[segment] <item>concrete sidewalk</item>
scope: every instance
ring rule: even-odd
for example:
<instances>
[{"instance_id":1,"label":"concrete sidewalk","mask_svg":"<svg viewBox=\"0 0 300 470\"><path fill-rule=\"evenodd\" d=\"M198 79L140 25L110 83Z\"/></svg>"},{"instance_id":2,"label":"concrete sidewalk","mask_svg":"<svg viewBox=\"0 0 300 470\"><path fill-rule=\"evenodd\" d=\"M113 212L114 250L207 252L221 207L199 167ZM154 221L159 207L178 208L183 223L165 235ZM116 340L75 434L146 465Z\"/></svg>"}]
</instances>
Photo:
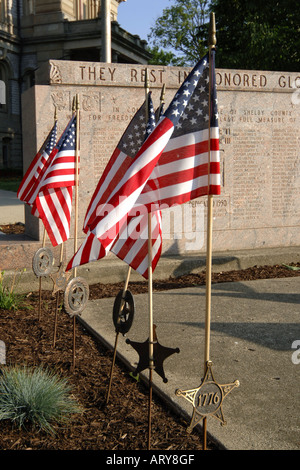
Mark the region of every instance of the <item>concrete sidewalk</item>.
<instances>
[{"instance_id":1,"label":"concrete sidewalk","mask_svg":"<svg viewBox=\"0 0 300 470\"><path fill-rule=\"evenodd\" d=\"M25 224L25 216L24 203L17 198L17 194L15 192L0 190L0 224L11 224L20 222Z\"/></svg>"},{"instance_id":2,"label":"concrete sidewalk","mask_svg":"<svg viewBox=\"0 0 300 470\"><path fill-rule=\"evenodd\" d=\"M206 430L225 448L231 450L300 450L300 403L299 398L300 372L299 355L300 329L299 317L300 293L299 278L280 279L218 284L212 285L212 307L210 357L212 361L215 381L220 384L233 383L237 378L241 386L232 390L224 399L222 409L227 424L223 427L215 417L208 417ZM194 406L184 398L175 396L175 389L188 390L199 387L203 374L205 319L205 287L199 287L153 293L153 313L158 342L163 346L180 349L180 354L175 353L163 362L167 383L154 371L153 375L155 391L171 405L185 415L188 427ZM125 338L120 334L117 351L119 357L133 370L137 365L139 356L130 344L125 343L127 336L131 341L144 342L149 336L148 294L135 295L135 315L132 327ZM115 339L115 330L112 318L114 298L88 302L79 320L93 333L113 350ZM113 382L110 397L119 392ZM148 368L139 375L148 380ZM298 340L298 347L294 342Z\"/></svg>"}]
</instances>

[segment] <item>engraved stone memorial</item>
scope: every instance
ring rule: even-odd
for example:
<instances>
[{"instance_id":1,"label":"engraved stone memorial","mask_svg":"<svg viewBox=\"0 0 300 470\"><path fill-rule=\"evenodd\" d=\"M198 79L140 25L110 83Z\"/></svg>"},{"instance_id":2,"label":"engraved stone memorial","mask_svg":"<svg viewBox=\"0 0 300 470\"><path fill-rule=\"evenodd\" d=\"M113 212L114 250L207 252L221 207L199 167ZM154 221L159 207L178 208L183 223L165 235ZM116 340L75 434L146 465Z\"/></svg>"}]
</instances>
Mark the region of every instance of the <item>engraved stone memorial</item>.
<instances>
[{"instance_id":1,"label":"engraved stone memorial","mask_svg":"<svg viewBox=\"0 0 300 470\"><path fill-rule=\"evenodd\" d=\"M294 246L300 245L300 193L299 138L300 108L298 96L300 89L300 77L297 73L216 69L216 76L218 99L222 187L221 196L214 196L213 223L214 251ZM58 134L62 132L71 116L73 97L78 93L80 105L80 155L78 247L85 237L82 231L83 219L90 200L99 179L115 147L133 116L144 100L145 65L138 65L59 61L53 60L36 72L36 85L23 94L24 171L26 171L40 144L46 137L53 122L54 110L56 106L58 121ZM163 254L194 254L199 251L205 254L206 211L207 197L201 197L184 205L165 210L162 215L163 233ZM166 84L165 103L166 107L188 73L190 68L156 66L149 65L148 70L154 108L158 107L162 86ZM37 239L41 239L42 228L26 207L26 232ZM71 237L67 244L66 255L68 259L73 255L73 228L71 222Z\"/></svg>"}]
</instances>

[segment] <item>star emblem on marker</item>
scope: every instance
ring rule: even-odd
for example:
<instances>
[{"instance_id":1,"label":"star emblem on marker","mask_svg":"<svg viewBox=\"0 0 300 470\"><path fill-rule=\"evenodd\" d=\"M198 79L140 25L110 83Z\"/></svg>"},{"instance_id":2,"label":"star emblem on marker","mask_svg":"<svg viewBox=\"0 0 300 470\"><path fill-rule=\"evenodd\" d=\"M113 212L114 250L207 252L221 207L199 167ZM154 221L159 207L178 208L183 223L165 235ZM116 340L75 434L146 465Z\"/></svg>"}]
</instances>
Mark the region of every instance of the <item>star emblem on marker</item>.
<instances>
[{"instance_id":1,"label":"star emblem on marker","mask_svg":"<svg viewBox=\"0 0 300 470\"><path fill-rule=\"evenodd\" d=\"M50 275L54 285L53 288L52 295L61 290L64 290L71 275L71 271L66 273L64 270L64 268L63 264L61 264L58 271L55 273Z\"/></svg>"},{"instance_id":2,"label":"star emblem on marker","mask_svg":"<svg viewBox=\"0 0 300 470\"><path fill-rule=\"evenodd\" d=\"M191 433L194 427L203 419L209 416L211 416L217 419L221 422L221 425L226 425L222 408L224 398L235 388L240 386L240 384L238 380L228 384L220 384L215 381L212 370L212 362L208 361L205 375L201 382L200 386L194 389L186 390L177 389L175 392L176 396L185 398L188 401L193 405L193 412L191 422L187 429L187 432Z\"/></svg>"}]
</instances>

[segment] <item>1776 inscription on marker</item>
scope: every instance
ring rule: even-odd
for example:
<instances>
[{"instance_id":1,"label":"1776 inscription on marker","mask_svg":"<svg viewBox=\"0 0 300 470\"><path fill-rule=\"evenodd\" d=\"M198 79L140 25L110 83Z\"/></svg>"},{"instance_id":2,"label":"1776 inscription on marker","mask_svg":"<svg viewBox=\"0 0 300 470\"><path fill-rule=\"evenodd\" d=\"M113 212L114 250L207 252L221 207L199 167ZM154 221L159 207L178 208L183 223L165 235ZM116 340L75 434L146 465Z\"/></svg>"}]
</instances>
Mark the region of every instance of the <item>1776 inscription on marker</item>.
<instances>
[{"instance_id":1,"label":"1776 inscription on marker","mask_svg":"<svg viewBox=\"0 0 300 470\"><path fill-rule=\"evenodd\" d=\"M222 186L221 196L214 198L214 250L246 249L277 246L300 245L300 167L299 162L300 74L285 72L249 71L217 69L216 74L220 135ZM36 142L41 143L52 123L51 116L45 114L43 110L51 104L57 108L59 125L62 131L71 115L73 96L78 93L80 101L80 190L79 224L80 228L88 204L95 187L119 139L145 97L144 85L145 67L140 65L57 61L52 61L37 72L34 96L37 119L32 124L35 128ZM189 202L187 211L193 219L190 226L195 233L195 243L191 243L192 232L185 233L185 223L187 217L183 209L174 211L178 230L167 227L162 251L170 253L206 250L203 236L206 229L206 197ZM165 101L167 106L190 69L177 67L148 66L150 88L155 108L159 105L162 86L166 85ZM35 151L25 139L25 169ZM24 120L28 119L29 109L25 109ZM195 217L201 218L196 224Z\"/></svg>"}]
</instances>

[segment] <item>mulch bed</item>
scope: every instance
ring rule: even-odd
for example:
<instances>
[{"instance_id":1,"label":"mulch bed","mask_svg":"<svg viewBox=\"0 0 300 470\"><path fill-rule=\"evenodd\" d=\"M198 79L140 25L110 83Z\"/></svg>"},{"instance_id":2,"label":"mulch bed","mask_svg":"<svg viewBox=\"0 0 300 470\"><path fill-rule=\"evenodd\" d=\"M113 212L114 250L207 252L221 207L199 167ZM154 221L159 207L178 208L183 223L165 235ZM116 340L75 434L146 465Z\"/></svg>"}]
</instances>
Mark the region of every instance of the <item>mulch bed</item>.
<instances>
[{"instance_id":1,"label":"mulch bed","mask_svg":"<svg viewBox=\"0 0 300 470\"><path fill-rule=\"evenodd\" d=\"M30 292L24 300L24 306L15 311L0 310L0 338L6 345L6 368L11 364L42 365L55 369L61 375L68 378L73 395L83 408L83 413L74 415L68 424L55 425L56 435L50 435L30 427L25 430L14 427L11 421L0 421L0 450L108 450L147 450L148 428L149 391L142 382L138 382L129 375L129 371L117 358L114 372L110 400L106 405L106 398L111 368L113 352L108 350L85 330L79 321L75 321L76 355L75 365L73 369L73 320L62 309L58 316L55 348L53 342L56 305L56 297L49 291L42 291L41 317L38 319L39 292ZM151 441L151 450L188 451L203 450L203 439L196 429L189 435L186 430L188 423L170 409L153 394L151 405L152 418ZM300 271L292 271L283 266L252 267L245 270L220 273L213 273L212 282L227 282L271 278L299 276ZM200 285L205 284L205 272L162 281L153 281L153 291ZM123 287L123 283L115 284L99 284L90 286L90 299L94 299L115 296ZM130 282L130 291L134 294L148 291L148 282ZM208 439L208 450L218 450L216 443Z\"/></svg>"},{"instance_id":2,"label":"mulch bed","mask_svg":"<svg viewBox=\"0 0 300 470\"><path fill-rule=\"evenodd\" d=\"M7 234L20 234L25 233L25 225L22 223L15 223L17 224L12 224L0 225L0 232Z\"/></svg>"}]
</instances>

